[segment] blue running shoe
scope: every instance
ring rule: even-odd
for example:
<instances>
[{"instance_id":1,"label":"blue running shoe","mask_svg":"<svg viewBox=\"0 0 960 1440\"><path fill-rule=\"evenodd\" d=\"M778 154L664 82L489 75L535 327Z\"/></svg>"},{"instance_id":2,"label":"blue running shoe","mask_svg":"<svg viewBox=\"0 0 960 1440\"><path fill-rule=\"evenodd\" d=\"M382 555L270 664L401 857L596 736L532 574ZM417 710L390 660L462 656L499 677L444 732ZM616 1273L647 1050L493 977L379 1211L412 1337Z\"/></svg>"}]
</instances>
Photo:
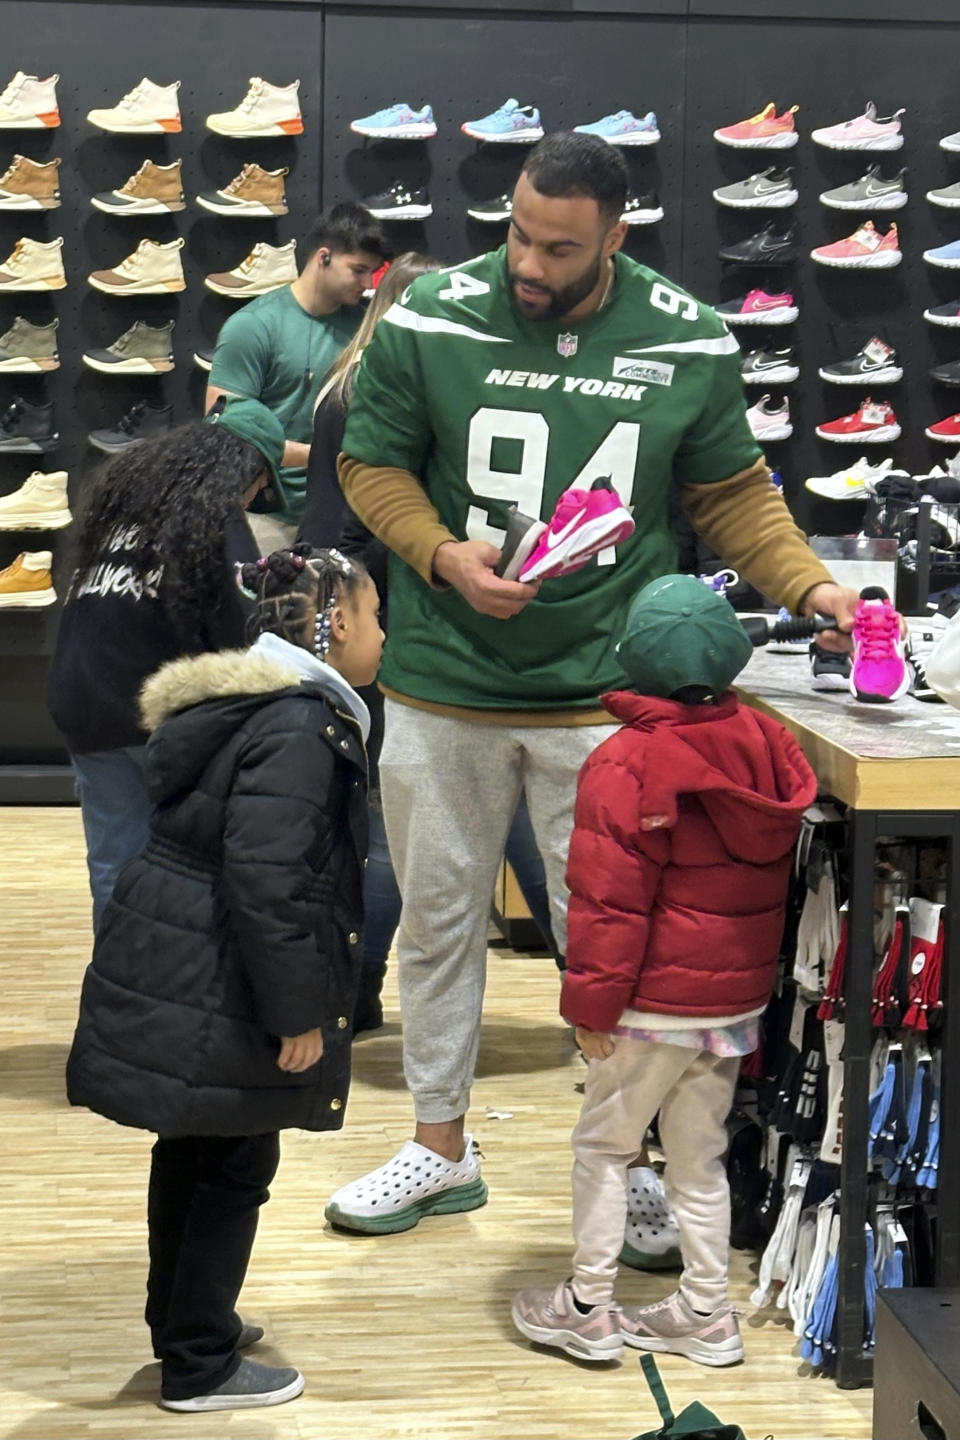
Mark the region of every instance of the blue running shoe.
<instances>
[{"instance_id":1,"label":"blue running shoe","mask_svg":"<svg viewBox=\"0 0 960 1440\"><path fill-rule=\"evenodd\" d=\"M960 268L960 239L941 246L923 251L923 258L926 262L934 266L944 268Z\"/></svg>"},{"instance_id":2,"label":"blue running shoe","mask_svg":"<svg viewBox=\"0 0 960 1440\"><path fill-rule=\"evenodd\" d=\"M499 109L480 119L462 123L461 128L463 133L477 140L507 143L531 143L543 139L540 111L534 106L521 106L515 98L509 98Z\"/></svg>"},{"instance_id":3,"label":"blue running shoe","mask_svg":"<svg viewBox=\"0 0 960 1440\"><path fill-rule=\"evenodd\" d=\"M358 135L386 139L423 139L435 137L437 130L431 106L426 104L419 112L404 103L398 103L352 122L349 129Z\"/></svg>"},{"instance_id":4,"label":"blue running shoe","mask_svg":"<svg viewBox=\"0 0 960 1440\"><path fill-rule=\"evenodd\" d=\"M639 119L626 109L606 116L595 122L574 126L575 133L594 135L613 143L625 146L642 145L651 145L657 143L661 138L657 123L656 115L651 111Z\"/></svg>"}]
</instances>

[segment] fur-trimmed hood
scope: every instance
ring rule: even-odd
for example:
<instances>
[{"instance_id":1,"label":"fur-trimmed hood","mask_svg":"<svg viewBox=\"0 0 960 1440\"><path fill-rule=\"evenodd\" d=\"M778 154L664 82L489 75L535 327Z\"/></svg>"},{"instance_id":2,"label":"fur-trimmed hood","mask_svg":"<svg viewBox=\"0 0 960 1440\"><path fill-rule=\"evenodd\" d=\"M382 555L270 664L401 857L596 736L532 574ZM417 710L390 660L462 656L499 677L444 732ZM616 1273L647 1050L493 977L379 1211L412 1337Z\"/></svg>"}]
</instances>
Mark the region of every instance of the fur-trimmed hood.
<instances>
[{"instance_id":1,"label":"fur-trimmed hood","mask_svg":"<svg viewBox=\"0 0 960 1440\"><path fill-rule=\"evenodd\" d=\"M245 695L262 695L299 685L300 678L296 670L248 650L233 650L179 658L166 664L145 682L140 695L140 711L144 727L151 733L172 715L209 700Z\"/></svg>"}]
</instances>

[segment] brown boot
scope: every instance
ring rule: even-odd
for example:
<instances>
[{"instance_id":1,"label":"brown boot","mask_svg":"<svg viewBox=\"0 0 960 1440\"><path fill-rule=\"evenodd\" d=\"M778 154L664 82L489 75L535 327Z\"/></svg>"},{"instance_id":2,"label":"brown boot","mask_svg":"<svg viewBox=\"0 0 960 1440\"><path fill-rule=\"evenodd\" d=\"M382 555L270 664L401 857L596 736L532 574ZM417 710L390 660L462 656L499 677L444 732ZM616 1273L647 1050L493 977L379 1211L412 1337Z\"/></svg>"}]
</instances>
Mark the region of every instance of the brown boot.
<instances>
[{"instance_id":1,"label":"brown boot","mask_svg":"<svg viewBox=\"0 0 960 1440\"><path fill-rule=\"evenodd\" d=\"M61 206L58 171L62 160L56 158L46 163L38 163L17 154L8 169L0 178L0 210L50 210Z\"/></svg>"},{"instance_id":2,"label":"brown boot","mask_svg":"<svg viewBox=\"0 0 960 1440\"><path fill-rule=\"evenodd\" d=\"M181 170L182 163L179 159L167 165L159 165L149 159L144 161L139 170L126 181L120 189L95 195L90 199L95 208L110 214L164 214L183 211L185 207Z\"/></svg>"},{"instance_id":3,"label":"brown boot","mask_svg":"<svg viewBox=\"0 0 960 1440\"><path fill-rule=\"evenodd\" d=\"M286 167L270 172L251 162L223 189L198 195L197 204L214 213L223 215L258 216L285 215L288 211L285 197L284 178L289 171Z\"/></svg>"}]
</instances>

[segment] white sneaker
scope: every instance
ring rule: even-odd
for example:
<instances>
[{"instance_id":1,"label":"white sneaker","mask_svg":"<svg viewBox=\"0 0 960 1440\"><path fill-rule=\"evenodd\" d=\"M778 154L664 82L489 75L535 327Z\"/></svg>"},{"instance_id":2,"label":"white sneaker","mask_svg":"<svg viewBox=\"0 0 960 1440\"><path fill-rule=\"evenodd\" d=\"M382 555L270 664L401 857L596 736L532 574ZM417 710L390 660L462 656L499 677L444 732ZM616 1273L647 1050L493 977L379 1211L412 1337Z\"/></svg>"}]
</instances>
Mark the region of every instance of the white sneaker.
<instances>
[{"instance_id":1,"label":"white sneaker","mask_svg":"<svg viewBox=\"0 0 960 1440\"><path fill-rule=\"evenodd\" d=\"M144 78L112 108L96 108L88 112L87 120L105 131L130 134L181 133L182 127L178 100L179 80L164 87Z\"/></svg>"},{"instance_id":2,"label":"white sneaker","mask_svg":"<svg viewBox=\"0 0 960 1440\"><path fill-rule=\"evenodd\" d=\"M150 240L142 240L137 249L112 269L94 272L87 277L91 286L106 294L162 294L183 291L186 287L180 252L185 240L181 237L164 245Z\"/></svg>"},{"instance_id":3,"label":"white sneaker","mask_svg":"<svg viewBox=\"0 0 960 1440\"><path fill-rule=\"evenodd\" d=\"M408 1141L394 1157L384 1165L337 1190L326 1207L325 1216L331 1225L345 1230L375 1234L394 1233L411 1229L425 1216L474 1210L487 1202L487 1186L481 1177L479 1154L470 1134L464 1136L465 1154L461 1161L453 1162L414 1141Z\"/></svg>"},{"instance_id":4,"label":"white sneaker","mask_svg":"<svg viewBox=\"0 0 960 1440\"><path fill-rule=\"evenodd\" d=\"M788 401L785 399L778 405L773 408L770 395L766 394L752 407L747 410L747 420L753 435L757 440L775 441L789 438L794 431L790 418Z\"/></svg>"},{"instance_id":5,"label":"white sneaker","mask_svg":"<svg viewBox=\"0 0 960 1440\"><path fill-rule=\"evenodd\" d=\"M9 291L26 292L42 292L64 289L67 283L62 258L63 237L46 243L25 237L17 241L12 252L0 266L0 293Z\"/></svg>"},{"instance_id":6,"label":"white sneaker","mask_svg":"<svg viewBox=\"0 0 960 1440\"><path fill-rule=\"evenodd\" d=\"M0 498L0 531L10 531L40 529L49 530L62 528L70 523L72 518L67 499L67 471L45 473L36 471L29 475L18 490Z\"/></svg>"},{"instance_id":7,"label":"white sneaker","mask_svg":"<svg viewBox=\"0 0 960 1440\"><path fill-rule=\"evenodd\" d=\"M862 455L852 466L841 469L831 475L810 477L805 480L805 488L822 497L837 500L858 500L868 498L873 492L876 482L892 471L893 459L888 458L875 465Z\"/></svg>"},{"instance_id":8,"label":"white sneaker","mask_svg":"<svg viewBox=\"0 0 960 1440\"><path fill-rule=\"evenodd\" d=\"M264 242L258 242L238 266L227 272L215 272L205 277L204 285L213 292L233 298L246 298L262 294L293 282L298 276L295 253L296 240L292 240L277 248Z\"/></svg>"},{"instance_id":9,"label":"white sneaker","mask_svg":"<svg viewBox=\"0 0 960 1440\"><path fill-rule=\"evenodd\" d=\"M44 129L58 127L61 122L56 93L56 85L60 75L55 74L45 79L26 75L23 71L18 71L0 94L0 128L21 129Z\"/></svg>"},{"instance_id":10,"label":"white sneaker","mask_svg":"<svg viewBox=\"0 0 960 1440\"><path fill-rule=\"evenodd\" d=\"M252 77L245 97L234 110L210 114L206 120L206 127L221 135L241 138L284 135L292 136L302 134L304 129L299 100L299 79L284 87L275 86L259 77Z\"/></svg>"},{"instance_id":11,"label":"white sneaker","mask_svg":"<svg viewBox=\"0 0 960 1440\"><path fill-rule=\"evenodd\" d=\"M661 1179L651 1167L635 1166L627 1170L628 1203L624 1242L619 1258L621 1262L635 1269L652 1270L680 1268L682 1262L679 1244L679 1232L676 1220L670 1209Z\"/></svg>"}]
</instances>

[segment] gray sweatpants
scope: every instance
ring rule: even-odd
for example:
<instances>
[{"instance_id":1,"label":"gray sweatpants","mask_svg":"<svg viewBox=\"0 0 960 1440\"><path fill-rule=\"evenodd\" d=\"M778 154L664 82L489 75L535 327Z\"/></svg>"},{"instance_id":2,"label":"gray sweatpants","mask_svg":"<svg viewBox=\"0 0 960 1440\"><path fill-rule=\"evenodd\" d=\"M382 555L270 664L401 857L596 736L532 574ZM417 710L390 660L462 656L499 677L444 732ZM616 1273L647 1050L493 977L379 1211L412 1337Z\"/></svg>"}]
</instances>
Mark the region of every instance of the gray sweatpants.
<instances>
[{"instance_id":1,"label":"gray sweatpants","mask_svg":"<svg viewBox=\"0 0 960 1440\"><path fill-rule=\"evenodd\" d=\"M385 739L379 765L388 843L404 903L397 940L399 986L403 1023L404 1071L419 1122L441 1124L466 1113L477 1055L486 968L487 929L495 879L521 790L525 789L532 824L545 868L554 935L561 952L565 949L567 892L564 881L578 771L589 754L617 726L553 727L506 727L435 715L387 699L385 707Z\"/></svg>"}]
</instances>

